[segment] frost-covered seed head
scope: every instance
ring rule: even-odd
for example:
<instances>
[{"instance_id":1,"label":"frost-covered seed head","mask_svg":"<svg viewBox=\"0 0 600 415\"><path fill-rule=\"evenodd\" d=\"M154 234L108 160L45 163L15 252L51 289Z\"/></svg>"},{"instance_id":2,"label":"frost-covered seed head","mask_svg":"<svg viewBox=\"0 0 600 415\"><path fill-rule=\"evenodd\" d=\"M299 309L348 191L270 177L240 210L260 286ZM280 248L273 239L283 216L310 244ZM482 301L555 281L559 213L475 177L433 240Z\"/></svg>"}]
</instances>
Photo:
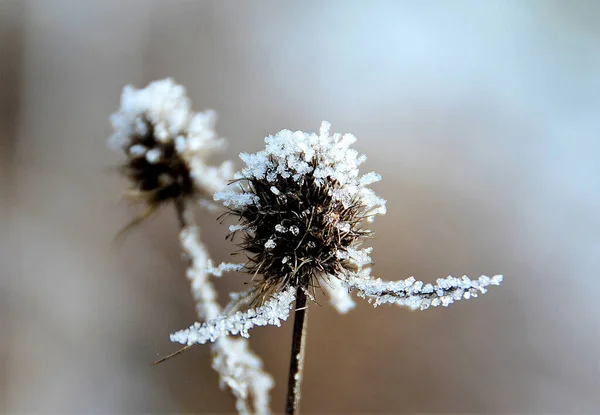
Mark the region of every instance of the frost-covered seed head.
<instances>
[{"instance_id":1,"label":"frost-covered seed head","mask_svg":"<svg viewBox=\"0 0 600 415\"><path fill-rule=\"evenodd\" d=\"M154 207L163 202L204 194L211 194L223 188L232 174L230 162L217 167L205 165L205 159L215 151L223 147L224 140L218 138L214 130L215 113L211 111L200 113L193 112L184 88L170 79L152 82L144 88L139 90L129 85L124 88L119 111L110 116L114 131L109 140L110 147L122 149L127 157L126 161L121 165L121 172L131 181L132 187L126 194L135 201L142 202Z\"/></svg>"},{"instance_id":2,"label":"frost-covered seed head","mask_svg":"<svg viewBox=\"0 0 600 415\"><path fill-rule=\"evenodd\" d=\"M240 224L235 230L245 229L240 244L249 258L245 271L254 274L261 274L266 286L280 289L287 286L307 287L316 285L318 276L340 276L349 270L354 270L370 264L369 249L358 249L361 242L373 233L363 225L375 215L385 213L385 200L378 197L366 186L381 179L375 172L359 177L359 165L366 159L349 146L357 140L351 134L329 134L329 123L323 122L319 134L285 130L265 139L266 149L255 154L241 154L241 158L246 164L246 168L236 174L238 190L217 193L214 198L223 202L231 214L239 218Z\"/></svg>"}]
</instances>

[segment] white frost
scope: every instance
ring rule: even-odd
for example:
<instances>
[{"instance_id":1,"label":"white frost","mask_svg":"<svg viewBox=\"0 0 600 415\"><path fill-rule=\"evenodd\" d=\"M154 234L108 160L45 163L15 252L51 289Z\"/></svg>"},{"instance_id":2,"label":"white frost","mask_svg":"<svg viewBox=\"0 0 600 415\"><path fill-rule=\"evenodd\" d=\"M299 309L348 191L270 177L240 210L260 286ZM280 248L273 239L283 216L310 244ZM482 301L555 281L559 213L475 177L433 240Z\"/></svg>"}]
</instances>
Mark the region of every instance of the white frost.
<instances>
[{"instance_id":1,"label":"white frost","mask_svg":"<svg viewBox=\"0 0 600 415\"><path fill-rule=\"evenodd\" d=\"M196 344L203 344L207 342L213 342L220 338L230 334L235 335L239 334L243 337L249 337L249 330L256 326L262 326L271 325L280 326L282 320L285 321L289 316L291 305L295 298L295 289L292 287L275 294L261 306L244 312L238 312L229 316L220 316L205 323L196 323L188 328L177 332L171 335L171 341L189 345Z\"/></svg>"},{"instance_id":2,"label":"white frost","mask_svg":"<svg viewBox=\"0 0 600 415\"><path fill-rule=\"evenodd\" d=\"M224 263L226 262L220 263L215 269L212 265L212 261L208 260L208 266L206 270L207 273L216 277L221 277L224 272L233 272L242 270L244 268L244 264L236 263Z\"/></svg>"},{"instance_id":3,"label":"white frost","mask_svg":"<svg viewBox=\"0 0 600 415\"><path fill-rule=\"evenodd\" d=\"M374 192L366 186L381 179L379 174L372 172L359 177L359 165L367 158L349 147L357 140L352 134L329 134L330 124L324 121L318 134L299 131L282 130L276 134L265 138L266 149L253 154L243 153L239 156L247 166L235 176L265 180L272 183L279 177L286 178L292 177L295 181L302 181L310 172L316 179L317 184L336 183L332 196L347 206L357 202L362 203L368 215L384 214L386 200L376 196ZM218 200L222 200L226 206L241 206L258 202L247 199L241 199L238 192L221 193ZM311 168L311 164L316 157L319 161L319 165ZM271 191L277 195L281 190L271 186ZM250 195L249 190L240 194Z\"/></svg>"},{"instance_id":4,"label":"white frost","mask_svg":"<svg viewBox=\"0 0 600 415\"><path fill-rule=\"evenodd\" d=\"M352 298L348 288L342 285L342 283L337 277L329 277L325 278L321 278L321 286L328 296L332 305L339 313L344 314L353 309L356 305Z\"/></svg>"},{"instance_id":5,"label":"white frost","mask_svg":"<svg viewBox=\"0 0 600 415\"><path fill-rule=\"evenodd\" d=\"M240 231L243 230L247 229L247 226L243 225L230 225L229 227L229 231L232 232Z\"/></svg>"},{"instance_id":6,"label":"white frost","mask_svg":"<svg viewBox=\"0 0 600 415\"><path fill-rule=\"evenodd\" d=\"M145 156L147 160L149 163L153 164L157 163L160 159L161 155L161 151L157 148L153 148L153 149L147 151Z\"/></svg>"},{"instance_id":7,"label":"white frost","mask_svg":"<svg viewBox=\"0 0 600 415\"><path fill-rule=\"evenodd\" d=\"M249 205L259 205L259 198L255 195L251 193L240 193L230 190L214 193L214 200L223 202L224 206L229 207L236 209Z\"/></svg>"}]
</instances>

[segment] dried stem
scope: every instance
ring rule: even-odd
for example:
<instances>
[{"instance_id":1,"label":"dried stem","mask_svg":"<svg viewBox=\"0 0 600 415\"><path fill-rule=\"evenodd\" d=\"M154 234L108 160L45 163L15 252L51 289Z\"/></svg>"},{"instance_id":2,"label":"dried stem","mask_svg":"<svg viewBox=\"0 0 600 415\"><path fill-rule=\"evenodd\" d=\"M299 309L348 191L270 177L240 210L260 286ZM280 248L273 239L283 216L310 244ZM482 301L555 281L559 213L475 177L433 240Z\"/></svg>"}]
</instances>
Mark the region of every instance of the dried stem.
<instances>
[{"instance_id":1,"label":"dried stem","mask_svg":"<svg viewBox=\"0 0 600 415\"><path fill-rule=\"evenodd\" d=\"M298 287L296 293L296 306L292 339L291 359L290 364L286 410L286 415L295 415L299 413L299 406L301 395L301 384L302 380L306 337L307 313L307 297L303 288Z\"/></svg>"},{"instance_id":2,"label":"dried stem","mask_svg":"<svg viewBox=\"0 0 600 415\"><path fill-rule=\"evenodd\" d=\"M181 230L188 226L192 225L194 222L193 218L192 213L186 206L185 200L181 199L175 199L175 207L179 225Z\"/></svg>"},{"instance_id":3,"label":"dried stem","mask_svg":"<svg viewBox=\"0 0 600 415\"><path fill-rule=\"evenodd\" d=\"M177 199L175 202L176 215L178 219L180 230L182 230L186 227L193 224L193 216L192 212L188 209L186 207L185 201L181 199ZM153 365L157 365L166 361L190 349L193 345L188 345L154 362Z\"/></svg>"}]
</instances>

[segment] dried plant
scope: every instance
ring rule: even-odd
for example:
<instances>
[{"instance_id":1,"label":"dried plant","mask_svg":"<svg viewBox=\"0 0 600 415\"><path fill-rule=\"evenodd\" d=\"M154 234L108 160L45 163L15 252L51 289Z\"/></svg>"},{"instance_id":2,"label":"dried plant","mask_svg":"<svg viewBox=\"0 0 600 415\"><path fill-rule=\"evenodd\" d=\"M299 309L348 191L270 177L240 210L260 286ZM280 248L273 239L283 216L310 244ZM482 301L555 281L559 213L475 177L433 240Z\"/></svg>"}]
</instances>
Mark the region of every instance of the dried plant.
<instances>
[{"instance_id":1,"label":"dried plant","mask_svg":"<svg viewBox=\"0 0 600 415\"><path fill-rule=\"evenodd\" d=\"M131 86L124 87L119 111L111 116L111 120L115 131L109 140L110 146L123 149L126 156L121 171L131 182L130 188L125 195L128 199L146 204L145 212L132 222L125 230L138 223L164 203L173 202L180 224L180 240L183 252L191 262L187 272L199 319L210 320L217 318L223 312L217 301L215 290L206 271L210 263L207 252L200 240L200 230L195 224L189 208L190 204L203 201L214 192L223 189L231 175L231 163L226 162L217 167L207 164L207 157L224 146L224 140L218 138L213 128L215 117L214 112L195 113L191 111L189 99L185 96L185 89L170 79L150 83L145 89L137 90ZM236 409L242 414L269 412L269 391L273 385L273 379L263 369L262 360L250 350L247 339L222 338L212 344L213 356L213 368L219 373L221 385L228 387L236 398Z\"/></svg>"},{"instance_id":2,"label":"dried plant","mask_svg":"<svg viewBox=\"0 0 600 415\"><path fill-rule=\"evenodd\" d=\"M249 330L256 326L279 325L288 318L294 302L295 312L286 414L298 413L302 378L308 298L314 301L317 289L322 288L328 295L333 306L343 314L354 308L351 291L375 305L391 303L422 310L431 306L448 305L459 299L475 297L503 280L500 275L472 280L467 277L438 279L435 285L412 279L386 282L371 276L371 249L362 245L373 234L367 225L377 215L386 213L385 200L377 196L369 186L382 179L376 172L359 175L359 165L367 158L349 147L357 140L352 134L330 134L330 123L323 122L318 134L284 130L265 139L266 149L255 154L242 153L240 157L246 166L234 175L227 189L223 181L229 163L213 169L205 164L203 147L195 145L194 152L186 152L197 133L206 139L202 142L209 150L218 146L211 142L216 139L211 123L197 121L208 131L190 127L193 119L206 120L207 116L192 115L182 88L168 80L149 85L144 91L125 88L120 112L115 121L116 140L129 156L122 171L134 183L134 191L147 194L143 199L150 207L174 198L181 225L181 245L191 262L188 272L201 321L171 335L171 340L189 346L210 342L216 355L212 365L237 398L237 408L240 413L269 413L268 393L273 381L263 370L261 360L249 351L244 339L232 339L229 335L249 336ZM230 226L229 236L246 258L242 263L222 263L215 267L199 239L199 228L193 224L185 202L212 193L215 202L223 204L224 216L237 218L238 224ZM232 271L247 273L253 283L248 291L231 294L231 301L223 311L216 301L216 296L209 277ZM147 156L154 149L159 149L160 157ZM160 174L167 174L169 180L160 181ZM144 150L131 150L144 145Z\"/></svg>"}]
</instances>

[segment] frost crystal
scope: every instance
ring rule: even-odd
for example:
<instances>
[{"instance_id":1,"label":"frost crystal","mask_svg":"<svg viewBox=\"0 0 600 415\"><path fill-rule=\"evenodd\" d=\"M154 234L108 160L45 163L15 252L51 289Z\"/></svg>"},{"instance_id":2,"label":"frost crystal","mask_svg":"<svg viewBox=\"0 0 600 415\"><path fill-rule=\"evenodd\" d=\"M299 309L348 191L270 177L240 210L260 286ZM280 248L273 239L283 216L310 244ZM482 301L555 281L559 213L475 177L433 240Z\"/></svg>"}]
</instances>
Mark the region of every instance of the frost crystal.
<instances>
[{"instance_id":1,"label":"frost crystal","mask_svg":"<svg viewBox=\"0 0 600 415\"><path fill-rule=\"evenodd\" d=\"M319 134L296 131L283 130L276 134L265 139L266 149L255 154L242 153L240 157L248 166L241 171L241 176L248 179L265 180L269 183L276 184L281 178L286 179L291 178L298 183L302 181L309 175L315 178L315 185L325 185L330 183L337 182L333 194L334 199L342 201L347 208L351 203L359 202L369 209L369 214L385 214L385 200L377 197L373 191L364 187L381 179L379 175L373 172L360 177L358 167L366 158L348 147L357 140L352 134L329 134L330 123L324 121L321 126ZM280 192L281 186L270 186L271 191L274 187Z\"/></svg>"},{"instance_id":2,"label":"frost crystal","mask_svg":"<svg viewBox=\"0 0 600 415\"><path fill-rule=\"evenodd\" d=\"M321 286L329 297L331 304L339 313L344 314L353 309L356 305L351 296L348 288L346 288L338 278L328 278L321 282Z\"/></svg>"},{"instance_id":3,"label":"frost crystal","mask_svg":"<svg viewBox=\"0 0 600 415\"><path fill-rule=\"evenodd\" d=\"M212 261L208 261L208 266L206 270L207 273L217 277L221 277L224 272L240 271L244 266L244 264L230 263L223 263L219 264L217 268L212 267L211 262Z\"/></svg>"},{"instance_id":4,"label":"frost crystal","mask_svg":"<svg viewBox=\"0 0 600 415\"><path fill-rule=\"evenodd\" d=\"M234 232L246 229L246 227L242 225L230 225L229 227L229 231L232 232Z\"/></svg>"}]
</instances>

